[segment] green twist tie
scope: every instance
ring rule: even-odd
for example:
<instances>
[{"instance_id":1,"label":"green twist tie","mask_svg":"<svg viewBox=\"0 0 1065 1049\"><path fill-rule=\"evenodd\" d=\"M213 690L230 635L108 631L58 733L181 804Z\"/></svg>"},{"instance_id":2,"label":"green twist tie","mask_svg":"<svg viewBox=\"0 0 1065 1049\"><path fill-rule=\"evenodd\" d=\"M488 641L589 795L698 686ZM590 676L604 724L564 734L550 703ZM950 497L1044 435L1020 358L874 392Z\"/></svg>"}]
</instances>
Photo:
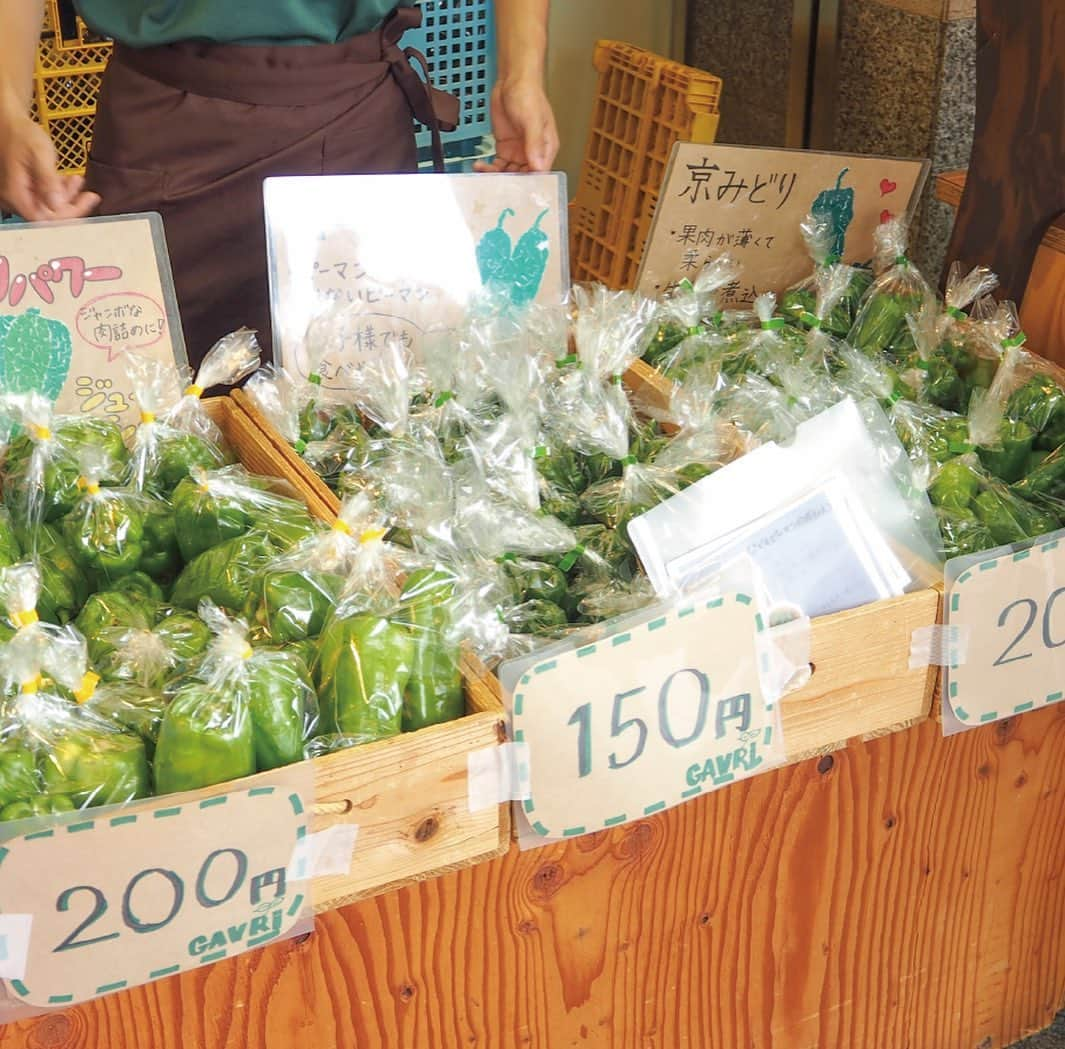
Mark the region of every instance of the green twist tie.
<instances>
[{"instance_id":1,"label":"green twist tie","mask_svg":"<svg viewBox=\"0 0 1065 1049\"><path fill-rule=\"evenodd\" d=\"M307 443L301 439L297 439L293 446L296 452L301 455L304 453L307 447Z\"/></svg>"},{"instance_id":2,"label":"green twist tie","mask_svg":"<svg viewBox=\"0 0 1065 1049\"><path fill-rule=\"evenodd\" d=\"M319 373L315 372L308 375L308 382L315 385L322 385L322 378Z\"/></svg>"},{"instance_id":3,"label":"green twist tie","mask_svg":"<svg viewBox=\"0 0 1065 1049\"><path fill-rule=\"evenodd\" d=\"M579 365L579 361L578 357L574 352L556 360L556 366L559 368L563 368L572 365Z\"/></svg>"},{"instance_id":4,"label":"green twist tie","mask_svg":"<svg viewBox=\"0 0 1065 1049\"><path fill-rule=\"evenodd\" d=\"M761 321L761 328L764 330L779 330L785 328L787 323L784 318L774 317Z\"/></svg>"},{"instance_id":5,"label":"green twist tie","mask_svg":"<svg viewBox=\"0 0 1065 1049\"><path fill-rule=\"evenodd\" d=\"M620 374L616 374L611 377L611 383L616 386L622 385L623 381L623 376Z\"/></svg>"},{"instance_id":6,"label":"green twist tie","mask_svg":"<svg viewBox=\"0 0 1065 1049\"><path fill-rule=\"evenodd\" d=\"M538 460L546 458L548 455L548 450L546 446L540 445L535 447L533 454L533 459Z\"/></svg>"},{"instance_id":7,"label":"green twist tie","mask_svg":"<svg viewBox=\"0 0 1065 1049\"><path fill-rule=\"evenodd\" d=\"M454 399L454 393L450 391L444 391L437 396L434 402L434 407L440 408L445 404L453 399Z\"/></svg>"},{"instance_id":8,"label":"green twist tie","mask_svg":"<svg viewBox=\"0 0 1065 1049\"><path fill-rule=\"evenodd\" d=\"M714 326L719 327L723 324L724 317L723 316L723 311L719 310L711 316L711 322Z\"/></svg>"},{"instance_id":9,"label":"green twist tie","mask_svg":"<svg viewBox=\"0 0 1065 1049\"><path fill-rule=\"evenodd\" d=\"M910 266L910 262L905 255L898 255L895 259L895 265L903 268L907 268Z\"/></svg>"},{"instance_id":10,"label":"green twist tie","mask_svg":"<svg viewBox=\"0 0 1065 1049\"><path fill-rule=\"evenodd\" d=\"M947 314L956 320L962 321L967 319L967 316L963 310L957 307L947 305L946 310Z\"/></svg>"},{"instance_id":11,"label":"green twist tie","mask_svg":"<svg viewBox=\"0 0 1065 1049\"><path fill-rule=\"evenodd\" d=\"M1022 346L1026 341L1026 334L1022 331L1018 331L1015 335L1010 338L1004 340L1002 344L1004 348L1014 348Z\"/></svg>"},{"instance_id":12,"label":"green twist tie","mask_svg":"<svg viewBox=\"0 0 1065 1049\"><path fill-rule=\"evenodd\" d=\"M826 268L834 265L838 265L842 260L841 255L833 253L828 255L825 260L824 265Z\"/></svg>"},{"instance_id":13,"label":"green twist tie","mask_svg":"<svg viewBox=\"0 0 1065 1049\"><path fill-rule=\"evenodd\" d=\"M812 329L821 329L824 320L805 310L800 313L800 319L803 324Z\"/></svg>"},{"instance_id":14,"label":"green twist tie","mask_svg":"<svg viewBox=\"0 0 1065 1049\"><path fill-rule=\"evenodd\" d=\"M678 288L686 292L690 293L694 292L694 284L687 278L685 278L679 283Z\"/></svg>"},{"instance_id":15,"label":"green twist tie","mask_svg":"<svg viewBox=\"0 0 1065 1049\"><path fill-rule=\"evenodd\" d=\"M903 396L901 392L893 390L889 395L887 399L889 403L893 405L899 401Z\"/></svg>"},{"instance_id":16,"label":"green twist tie","mask_svg":"<svg viewBox=\"0 0 1065 1049\"><path fill-rule=\"evenodd\" d=\"M496 560L500 563L513 562L516 558L516 554L513 552L506 552Z\"/></svg>"},{"instance_id":17,"label":"green twist tie","mask_svg":"<svg viewBox=\"0 0 1065 1049\"><path fill-rule=\"evenodd\" d=\"M620 461L623 466L630 466L638 463L638 458L634 455L630 454L623 457Z\"/></svg>"},{"instance_id":18,"label":"green twist tie","mask_svg":"<svg viewBox=\"0 0 1065 1049\"><path fill-rule=\"evenodd\" d=\"M559 569L563 572L567 572L571 570L579 558L584 554L585 550L584 546L578 545L566 554L559 562Z\"/></svg>"},{"instance_id":19,"label":"green twist tie","mask_svg":"<svg viewBox=\"0 0 1065 1049\"><path fill-rule=\"evenodd\" d=\"M967 443L954 441L948 441L948 450L951 454L956 455L966 454L973 451L973 445Z\"/></svg>"},{"instance_id":20,"label":"green twist tie","mask_svg":"<svg viewBox=\"0 0 1065 1049\"><path fill-rule=\"evenodd\" d=\"M917 369L927 372L931 370L931 362L922 358L916 361L914 365Z\"/></svg>"},{"instance_id":21,"label":"green twist tie","mask_svg":"<svg viewBox=\"0 0 1065 1049\"><path fill-rule=\"evenodd\" d=\"M692 337L704 334L705 330L702 326L696 325L697 326L692 326L687 329L687 337Z\"/></svg>"}]
</instances>

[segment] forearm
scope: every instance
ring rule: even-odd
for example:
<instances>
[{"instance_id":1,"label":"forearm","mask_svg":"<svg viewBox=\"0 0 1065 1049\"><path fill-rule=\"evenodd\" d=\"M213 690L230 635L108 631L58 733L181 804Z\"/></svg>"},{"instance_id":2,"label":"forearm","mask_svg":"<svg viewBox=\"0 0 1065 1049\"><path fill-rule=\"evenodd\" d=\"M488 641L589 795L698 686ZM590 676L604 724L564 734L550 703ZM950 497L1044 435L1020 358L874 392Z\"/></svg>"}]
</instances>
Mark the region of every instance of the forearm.
<instances>
[{"instance_id":1,"label":"forearm","mask_svg":"<svg viewBox=\"0 0 1065 1049\"><path fill-rule=\"evenodd\" d=\"M31 105L35 60L43 19L43 0L0 0L0 106L28 114Z\"/></svg>"},{"instance_id":2,"label":"forearm","mask_svg":"<svg viewBox=\"0 0 1065 1049\"><path fill-rule=\"evenodd\" d=\"M502 83L512 83L521 81L543 83L548 31L549 0L495 0L498 38L499 78Z\"/></svg>"}]
</instances>

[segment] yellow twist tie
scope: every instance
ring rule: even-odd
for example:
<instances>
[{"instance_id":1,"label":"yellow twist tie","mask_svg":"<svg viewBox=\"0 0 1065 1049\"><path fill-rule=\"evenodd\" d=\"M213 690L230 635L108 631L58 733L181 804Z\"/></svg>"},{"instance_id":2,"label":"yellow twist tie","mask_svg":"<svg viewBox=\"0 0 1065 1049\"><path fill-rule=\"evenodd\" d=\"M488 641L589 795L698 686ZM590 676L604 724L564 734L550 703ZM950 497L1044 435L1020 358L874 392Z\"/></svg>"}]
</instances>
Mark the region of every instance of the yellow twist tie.
<instances>
[{"instance_id":1,"label":"yellow twist tie","mask_svg":"<svg viewBox=\"0 0 1065 1049\"><path fill-rule=\"evenodd\" d=\"M38 674L30 679L22 683L21 692L28 695L36 694L40 689L42 682L41 674Z\"/></svg>"},{"instance_id":2,"label":"yellow twist tie","mask_svg":"<svg viewBox=\"0 0 1065 1049\"><path fill-rule=\"evenodd\" d=\"M39 619L38 613L32 609L30 610L25 610L13 613L12 619L16 626L21 629L37 623Z\"/></svg>"},{"instance_id":3,"label":"yellow twist tie","mask_svg":"<svg viewBox=\"0 0 1065 1049\"><path fill-rule=\"evenodd\" d=\"M349 525L344 520L337 518L332 525L332 530L339 532L346 535L351 535L352 531Z\"/></svg>"},{"instance_id":4,"label":"yellow twist tie","mask_svg":"<svg viewBox=\"0 0 1065 1049\"><path fill-rule=\"evenodd\" d=\"M91 699L100 681L100 676L91 670L85 673L79 686L73 693L76 700L80 703L84 703Z\"/></svg>"},{"instance_id":5,"label":"yellow twist tie","mask_svg":"<svg viewBox=\"0 0 1065 1049\"><path fill-rule=\"evenodd\" d=\"M33 437L39 441L49 440L52 436L52 431L46 426L32 424L28 427Z\"/></svg>"},{"instance_id":6,"label":"yellow twist tie","mask_svg":"<svg viewBox=\"0 0 1065 1049\"><path fill-rule=\"evenodd\" d=\"M90 481L83 477L80 477L77 482L77 486L80 490L84 490L90 495L98 494L100 490L100 485L94 481Z\"/></svg>"},{"instance_id":7,"label":"yellow twist tie","mask_svg":"<svg viewBox=\"0 0 1065 1049\"><path fill-rule=\"evenodd\" d=\"M382 539L386 534L386 530L379 528L374 528L363 531L359 537L360 544L365 545Z\"/></svg>"},{"instance_id":8,"label":"yellow twist tie","mask_svg":"<svg viewBox=\"0 0 1065 1049\"><path fill-rule=\"evenodd\" d=\"M156 414L154 412L142 411L140 414L140 419L141 423L147 425L155 422L156 418Z\"/></svg>"},{"instance_id":9,"label":"yellow twist tie","mask_svg":"<svg viewBox=\"0 0 1065 1049\"><path fill-rule=\"evenodd\" d=\"M241 658L244 660L247 660L251 658L253 654L253 647L249 644L245 646L245 647L241 654Z\"/></svg>"},{"instance_id":10,"label":"yellow twist tie","mask_svg":"<svg viewBox=\"0 0 1065 1049\"><path fill-rule=\"evenodd\" d=\"M187 396L192 396L198 398L202 397L205 388L196 384L191 384L185 389L184 394Z\"/></svg>"}]
</instances>

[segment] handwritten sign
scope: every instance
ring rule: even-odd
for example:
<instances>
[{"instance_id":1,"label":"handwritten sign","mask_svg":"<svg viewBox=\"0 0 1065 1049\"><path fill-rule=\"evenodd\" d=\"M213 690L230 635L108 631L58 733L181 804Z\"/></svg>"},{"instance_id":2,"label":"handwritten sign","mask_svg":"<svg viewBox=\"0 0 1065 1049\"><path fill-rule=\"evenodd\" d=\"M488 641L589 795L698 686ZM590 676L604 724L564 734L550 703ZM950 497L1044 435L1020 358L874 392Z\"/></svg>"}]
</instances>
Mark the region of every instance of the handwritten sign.
<instances>
[{"instance_id":1,"label":"handwritten sign","mask_svg":"<svg viewBox=\"0 0 1065 1049\"><path fill-rule=\"evenodd\" d=\"M948 641L943 695L945 730L969 727L992 722L1061 701L1065 695L1065 530L1022 550L1007 546L973 558L957 559L947 564L946 620Z\"/></svg>"},{"instance_id":2,"label":"handwritten sign","mask_svg":"<svg viewBox=\"0 0 1065 1049\"><path fill-rule=\"evenodd\" d=\"M342 386L353 369L392 339L416 354L425 332L455 327L464 317L472 297L488 285L517 305L535 302L561 303L569 287L564 175L419 174L415 175L367 175L267 179L264 186L276 359L306 377L305 339L312 320L326 316L340 319L330 334L333 342L319 371L326 386Z\"/></svg>"},{"instance_id":3,"label":"handwritten sign","mask_svg":"<svg viewBox=\"0 0 1065 1049\"><path fill-rule=\"evenodd\" d=\"M7 224L0 227L0 388L8 392L41 391L65 414L96 413L113 417L123 425L135 424L137 411L121 357L127 349L184 365L186 358L161 220L155 213L55 223Z\"/></svg>"},{"instance_id":4,"label":"handwritten sign","mask_svg":"<svg viewBox=\"0 0 1065 1049\"><path fill-rule=\"evenodd\" d=\"M512 701L514 739L529 746L531 797L522 803L533 832L551 838L576 836L648 816L696 796L770 768L785 760L777 708L765 701L760 682L758 636L764 625L751 596L733 592L647 620L604 640L534 665L516 684Z\"/></svg>"},{"instance_id":5,"label":"handwritten sign","mask_svg":"<svg viewBox=\"0 0 1065 1049\"><path fill-rule=\"evenodd\" d=\"M42 1007L70 1004L193 969L310 928L311 904L308 860L298 845L307 838L308 818L305 799L313 796L309 773L299 765L257 779L251 789L194 792L143 805L84 812L6 840L0 853L0 944L5 952L24 951L21 973L0 966L0 974L8 978L9 1003ZM304 858L293 865L294 853Z\"/></svg>"},{"instance_id":6,"label":"handwritten sign","mask_svg":"<svg viewBox=\"0 0 1065 1049\"><path fill-rule=\"evenodd\" d=\"M748 307L760 292L784 290L808 274L812 265L799 226L810 211L824 216L833 228L833 251L848 262L867 262L872 256L874 227L890 216L912 214L928 173L927 161L751 147L679 143L674 147L642 263L637 289L653 298L667 293L721 254L729 253L743 265L741 278L726 290L718 304L723 308Z\"/></svg>"}]
</instances>

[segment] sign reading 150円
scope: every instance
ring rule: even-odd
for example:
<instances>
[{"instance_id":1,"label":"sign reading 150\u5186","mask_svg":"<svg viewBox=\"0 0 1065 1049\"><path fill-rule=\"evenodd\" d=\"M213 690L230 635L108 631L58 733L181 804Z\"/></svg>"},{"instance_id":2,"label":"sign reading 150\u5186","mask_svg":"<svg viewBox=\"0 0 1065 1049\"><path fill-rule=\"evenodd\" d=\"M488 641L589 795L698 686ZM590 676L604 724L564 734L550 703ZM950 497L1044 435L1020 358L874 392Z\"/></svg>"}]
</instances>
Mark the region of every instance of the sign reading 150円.
<instances>
[{"instance_id":1,"label":"sign reading 150\u5186","mask_svg":"<svg viewBox=\"0 0 1065 1049\"><path fill-rule=\"evenodd\" d=\"M270 775L267 781L240 791L197 792L147 804L78 813L5 839L0 854L0 974L20 1004L41 1007L74 1003L198 967L310 928L309 862L298 844L306 839L308 819L300 791L293 788L303 775L296 766Z\"/></svg>"},{"instance_id":2,"label":"sign reading 150\u5186","mask_svg":"<svg viewBox=\"0 0 1065 1049\"><path fill-rule=\"evenodd\" d=\"M1061 701L1065 696L1065 532L1057 532L1021 550L1006 547L948 563L946 600L947 648L943 698L945 731L991 722Z\"/></svg>"},{"instance_id":3,"label":"sign reading 150\u5186","mask_svg":"<svg viewBox=\"0 0 1065 1049\"><path fill-rule=\"evenodd\" d=\"M780 764L785 757L777 707L766 703L760 683L758 636L764 625L753 600L745 594L728 593L720 597L677 608L638 623L606 639L534 664L516 683L512 703L514 739L529 746L531 796L522 804L533 832L544 837L569 837L643 818L705 792Z\"/></svg>"}]
</instances>

